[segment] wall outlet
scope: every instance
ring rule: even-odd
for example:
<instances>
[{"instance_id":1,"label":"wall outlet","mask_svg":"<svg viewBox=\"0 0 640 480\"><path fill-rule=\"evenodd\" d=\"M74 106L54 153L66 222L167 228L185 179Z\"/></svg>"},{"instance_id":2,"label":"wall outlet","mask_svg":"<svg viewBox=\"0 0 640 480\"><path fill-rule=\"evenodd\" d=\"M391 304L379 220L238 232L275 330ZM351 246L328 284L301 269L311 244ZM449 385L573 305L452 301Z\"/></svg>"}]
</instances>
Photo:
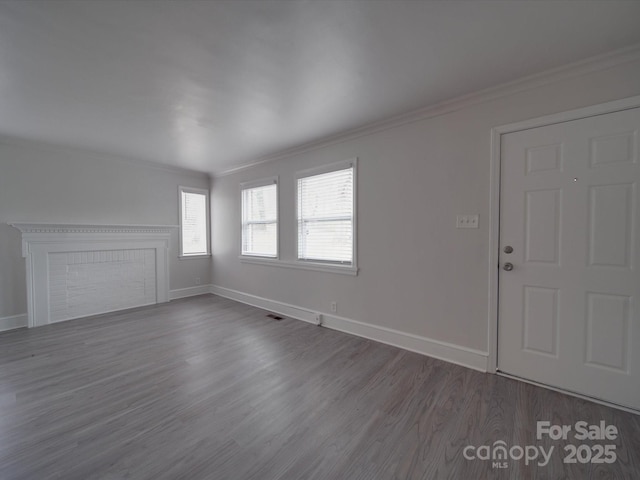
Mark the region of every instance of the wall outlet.
<instances>
[{"instance_id":1,"label":"wall outlet","mask_svg":"<svg viewBox=\"0 0 640 480\"><path fill-rule=\"evenodd\" d=\"M200 285L201 281L201 280L199 277L195 279L195 281L196 285Z\"/></svg>"},{"instance_id":2,"label":"wall outlet","mask_svg":"<svg viewBox=\"0 0 640 480\"><path fill-rule=\"evenodd\" d=\"M337 311L337 302L333 301L332 303L331 301L331 311L332 313L336 313Z\"/></svg>"},{"instance_id":3,"label":"wall outlet","mask_svg":"<svg viewBox=\"0 0 640 480\"><path fill-rule=\"evenodd\" d=\"M476 215L458 215L456 222L456 228L479 228L479 215L475 214Z\"/></svg>"}]
</instances>

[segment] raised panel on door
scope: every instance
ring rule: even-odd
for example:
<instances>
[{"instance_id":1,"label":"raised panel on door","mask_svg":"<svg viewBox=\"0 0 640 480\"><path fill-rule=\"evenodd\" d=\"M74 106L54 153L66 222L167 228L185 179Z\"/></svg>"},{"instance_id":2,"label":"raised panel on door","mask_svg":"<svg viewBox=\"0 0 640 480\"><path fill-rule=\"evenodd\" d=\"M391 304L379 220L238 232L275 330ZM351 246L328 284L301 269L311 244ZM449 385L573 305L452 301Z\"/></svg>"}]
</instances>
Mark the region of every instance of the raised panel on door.
<instances>
[{"instance_id":1,"label":"raised panel on door","mask_svg":"<svg viewBox=\"0 0 640 480\"><path fill-rule=\"evenodd\" d=\"M585 350L586 354L585 363L592 366L603 367L616 370L623 373L627 373L629 364L628 359L628 341L630 337L630 296L616 295L588 292L587 297L587 330Z\"/></svg>"},{"instance_id":2,"label":"raised panel on door","mask_svg":"<svg viewBox=\"0 0 640 480\"><path fill-rule=\"evenodd\" d=\"M634 213L633 196L634 184L630 183L603 185L589 186L588 238L589 250L589 265L596 267L612 267L631 268L631 250L633 242L633 223Z\"/></svg>"},{"instance_id":3,"label":"raised panel on door","mask_svg":"<svg viewBox=\"0 0 640 480\"><path fill-rule=\"evenodd\" d=\"M557 355L558 334L557 330L558 324L558 298L559 294L558 289L524 286L524 318L523 349L528 350L534 353L549 355L556 357Z\"/></svg>"},{"instance_id":4,"label":"raised panel on door","mask_svg":"<svg viewBox=\"0 0 640 480\"><path fill-rule=\"evenodd\" d=\"M526 175L534 175L539 172L558 171L562 171L562 144L553 144L551 145L542 145L531 147L526 149Z\"/></svg>"},{"instance_id":5,"label":"raised panel on door","mask_svg":"<svg viewBox=\"0 0 640 480\"><path fill-rule=\"evenodd\" d=\"M590 138L590 152L589 163L591 167L606 167L614 164L635 163L637 160L636 150L637 146L637 130L628 131L607 135L594 136Z\"/></svg>"},{"instance_id":6,"label":"raised panel on door","mask_svg":"<svg viewBox=\"0 0 640 480\"><path fill-rule=\"evenodd\" d=\"M562 193L560 189L546 189L525 192L524 224L525 232L525 263L537 263L558 264L559 260L560 238L560 225Z\"/></svg>"}]
</instances>

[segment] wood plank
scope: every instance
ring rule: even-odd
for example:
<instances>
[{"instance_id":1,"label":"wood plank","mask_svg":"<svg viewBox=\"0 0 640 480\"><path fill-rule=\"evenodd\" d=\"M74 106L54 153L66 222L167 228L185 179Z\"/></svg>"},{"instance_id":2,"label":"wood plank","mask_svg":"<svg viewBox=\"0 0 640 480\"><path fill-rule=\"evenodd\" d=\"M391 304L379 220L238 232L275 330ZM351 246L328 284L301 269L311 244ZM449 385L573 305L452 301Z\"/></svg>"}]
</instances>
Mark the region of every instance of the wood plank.
<instances>
[{"instance_id":1,"label":"wood plank","mask_svg":"<svg viewBox=\"0 0 640 480\"><path fill-rule=\"evenodd\" d=\"M264 311L210 294L148 307L0 334L0 476L3 480L53 478L66 479L294 479L571 478L638 478L640 474L640 417L510 379L485 374L378 343L290 319L274 322ZM564 445L578 442L535 439L537 420L573 425L580 419L596 425L602 419L621 431L615 443L618 460L612 464L564 464ZM545 467L514 460L504 469L492 468L491 462L464 459L464 446L492 445L500 439L510 445L556 447L551 462Z\"/></svg>"}]
</instances>

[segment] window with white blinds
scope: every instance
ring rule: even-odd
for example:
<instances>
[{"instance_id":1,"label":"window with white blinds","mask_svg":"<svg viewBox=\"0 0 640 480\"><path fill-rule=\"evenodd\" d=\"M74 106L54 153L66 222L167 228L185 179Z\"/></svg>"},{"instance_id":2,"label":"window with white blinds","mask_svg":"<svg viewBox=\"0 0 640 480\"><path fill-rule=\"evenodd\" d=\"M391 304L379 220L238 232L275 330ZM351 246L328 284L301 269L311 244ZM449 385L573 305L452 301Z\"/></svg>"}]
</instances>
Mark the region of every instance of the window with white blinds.
<instances>
[{"instance_id":1,"label":"window with white blinds","mask_svg":"<svg viewBox=\"0 0 640 480\"><path fill-rule=\"evenodd\" d=\"M299 176L297 182L298 259L346 265L354 265L354 219L355 191L354 186L355 166L353 162L341 164L332 170L313 175Z\"/></svg>"},{"instance_id":2,"label":"window with white blinds","mask_svg":"<svg viewBox=\"0 0 640 480\"><path fill-rule=\"evenodd\" d=\"M278 257L278 223L277 178L242 185L242 255L268 257Z\"/></svg>"},{"instance_id":3,"label":"window with white blinds","mask_svg":"<svg viewBox=\"0 0 640 480\"><path fill-rule=\"evenodd\" d=\"M208 191L203 189L180 187L180 256L188 256L209 255L208 214Z\"/></svg>"}]
</instances>

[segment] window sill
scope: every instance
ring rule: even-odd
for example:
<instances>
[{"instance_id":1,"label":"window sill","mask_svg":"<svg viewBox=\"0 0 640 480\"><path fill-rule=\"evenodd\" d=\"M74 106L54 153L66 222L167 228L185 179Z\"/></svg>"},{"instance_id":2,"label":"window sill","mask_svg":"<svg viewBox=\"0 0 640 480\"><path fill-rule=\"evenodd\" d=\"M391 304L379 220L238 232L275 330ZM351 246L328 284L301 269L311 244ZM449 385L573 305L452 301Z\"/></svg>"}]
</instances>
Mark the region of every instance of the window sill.
<instances>
[{"instance_id":1,"label":"window sill","mask_svg":"<svg viewBox=\"0 0 640 480\"><path fill-rule=\"evenodd\" d=\"M244 256L240 255L239 258L241 262L245 263L278 267L283 268L318 271L329 273L333 273L345 275L356 276L358 275L358 268L354 266L344 266L304 261L286 261L264 257L254 257Z\"/></svg>"},{"instance_id":2,"label":"window sill","mask_svg":"<svg viewBox=\"0 0 640 480\"><path fill-rule=\"evenodd\" d=\"M211 256L211 254L197 254L193 255L179 255L179 257L177 257L181 260L190 259L199 259L210 258Z\"/></svg>"}]
</instances>

